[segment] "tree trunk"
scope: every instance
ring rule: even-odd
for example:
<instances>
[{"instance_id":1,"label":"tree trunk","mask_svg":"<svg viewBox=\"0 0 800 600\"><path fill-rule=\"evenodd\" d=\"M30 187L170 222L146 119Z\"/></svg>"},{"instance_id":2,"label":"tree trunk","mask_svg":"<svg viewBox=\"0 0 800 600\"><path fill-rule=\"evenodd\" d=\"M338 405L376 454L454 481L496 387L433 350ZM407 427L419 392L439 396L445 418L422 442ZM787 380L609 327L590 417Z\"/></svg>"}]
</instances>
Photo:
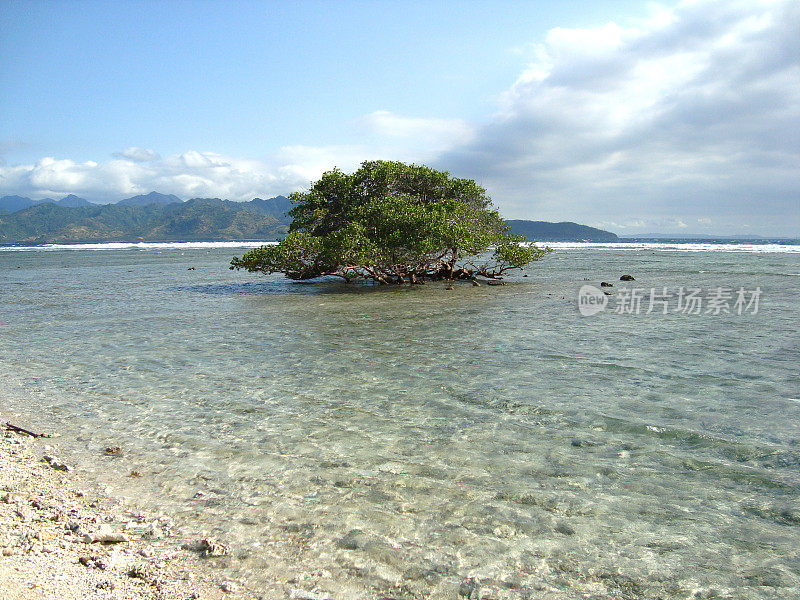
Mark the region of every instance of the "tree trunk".
<instances>
[{"instance_id":1,"label":"tree trunk","mask_svg":"<svg viewBox=\"0 0 800 600\"><path fill-rule=\"evenodd\" d=\"M448 266L449 270L448 280L452 283L454 274L455 267L458 257L458 249L453 247L452 252L452 256L450 262Z\"/></svg>"}]
</instances>

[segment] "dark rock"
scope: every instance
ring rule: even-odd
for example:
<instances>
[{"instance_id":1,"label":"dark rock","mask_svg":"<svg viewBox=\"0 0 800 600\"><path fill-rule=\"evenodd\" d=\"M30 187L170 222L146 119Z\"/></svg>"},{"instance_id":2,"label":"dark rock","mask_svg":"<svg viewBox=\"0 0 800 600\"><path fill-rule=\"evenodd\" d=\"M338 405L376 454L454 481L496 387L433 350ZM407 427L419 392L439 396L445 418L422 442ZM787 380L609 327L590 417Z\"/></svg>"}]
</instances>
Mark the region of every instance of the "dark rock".
<instances>
[{"instance_id":1,"label":"dark rock","mask_svg":"<svg viewBox=\"0 0 800 600\"><path fill-rule=\"evenodd\" d=\"M471 578L461 583L458 594L462 597L470 599L478 597L478 593L479 585L474 578Z\"/></svg>"},{"instance_id":2,"label":"dark rock","mask_svg":"<svg viewBox=\"0 0 800 600\"><path fill-rule=\"evenodd\" d=\"M210 557L219 557L228 555L231 552L229 547L214 540L210 539L204 539L199 542L199 549L202 555L207 558Z\"/></svg>"},{"instance_id":3,"label":"dark rock","mask_svg":"<svg viewBox=\"0 0 800 600\"><path fill-rule=\"evenodd\" d=\"M323 460L320 464L321 467L326 469L337 468L346 468L350 466L349 462L343 461L335 461Z\"/></svg>"},{"instance_id":4,"label":"dark rock","mask_svg":"<svg viewBox=\"0 0 800 600\"><path fill-rule=\"evenodd\" d=\"M601 281L600 287L613 287L613 284L608 282L603 281L602 283Z\"/></svg>"},{"instance_id":5,"label":"dark rock","mask_svg":"<svg viewBox=\"0 0 800 600\"><path fill-rule=\"evenodd\" d=\"M343 537L338 540L337 544L340 548L348 550L359 550L365 548L368 540L361 530L356 529L349 532Z\"/></svg>"},{"instance_id":6,"label":"dark rock","mask_svg":"<svg viewBox=\"0 0 800 600\"><path fill-rule=\"evenodd\" d=\"M423 580L430 585L434 585L441 579L441 575L435 569L419 567L420 566L412 566L403 573L403 578L407 580Z\"/></svg>"},{"instance_id":7,"label":"dark rock","mask_svg":"<svg viewBox=\"0 0 800 600\"><path fill-rule=\"evenodd\" d=\"M560 522L556 524L555 529L556 531L565 535L574 535L575 531L570 525L564 522Z\"/></svg>"},{"instance_id":8,"label":"dark rock","mask_svg":"<svg viewBox=\"0 0 800 600\"><path fill-rule=\"evenodd\" d=\"M43 460L48 463L51 467L56 470L67 471L73 471L72 467L69 466L53 457L49 455L44 455Z\"/></svg>"},{"instance_id":9,"label":"dark rock","mask_svg":"<svg viewBox=\"0 0 800 600\"><path fill-rule=\"evenodd\" d=\"M151 575L148 568L143 565L135 565L126 572L127 576L133 579L140 579L146 582Z\"/></svg>"},{"instance_id":10,"label":"dark rock","mask_svg":"<svg viewBox=\"0 0 800 600\"><path fill-rule=\"evenodd\" d=\"M632 275L626 274L620 277L620 281L634 281L635 279Z\"/></svg>"}]
</instances>

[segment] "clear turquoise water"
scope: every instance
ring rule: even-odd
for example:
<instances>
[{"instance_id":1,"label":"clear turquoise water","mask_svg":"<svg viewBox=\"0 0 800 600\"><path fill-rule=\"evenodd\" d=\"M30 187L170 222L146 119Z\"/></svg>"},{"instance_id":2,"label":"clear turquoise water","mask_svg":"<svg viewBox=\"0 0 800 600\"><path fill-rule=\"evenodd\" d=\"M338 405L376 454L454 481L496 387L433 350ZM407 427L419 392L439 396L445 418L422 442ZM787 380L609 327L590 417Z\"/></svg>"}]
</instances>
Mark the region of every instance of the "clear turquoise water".
<instances>
[{"instance_id":1,"label":"clear turquoise water","mask_svg":"<svg viewBox=\"0 0 800 600\"><path fill-rule=\"evenodd\" d=\"M29 423L60 429L68 457L135 505L156 506L176 516L186 539L212 534L236 548L226 567L273 598L326 593L332 598L607 598L800 598L800 253L685 252L599 248L561 249L504 287L439 286L393 289L288 282L226 270L234 248L0 252L0 405L29 416ZM640 287L761 287L760 311L754 315L612 314L582 317L577 310L577 289L630 272ZM101 456L106 445L121 445L125 452L118 460ZM133 468L144 474L139 480L125 477Z\"/></svg>"}]
</instances>

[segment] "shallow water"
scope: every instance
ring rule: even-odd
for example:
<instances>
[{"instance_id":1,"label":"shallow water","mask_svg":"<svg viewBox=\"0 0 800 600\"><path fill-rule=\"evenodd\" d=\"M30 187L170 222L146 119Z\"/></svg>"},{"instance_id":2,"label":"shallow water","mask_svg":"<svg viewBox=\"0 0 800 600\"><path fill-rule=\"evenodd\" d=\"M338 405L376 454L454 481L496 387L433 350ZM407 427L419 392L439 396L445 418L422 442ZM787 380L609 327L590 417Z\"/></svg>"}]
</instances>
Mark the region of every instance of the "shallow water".
<instances>
[{"instance_id":1,"label":"shallow water","mask_svg":"<svg viewBox=\"0 0 800 600\"><path fill-rule=\"evenodd\" d=\"M135 504L156 505L180 518L186 538L213 534L236 548L227 567L278 599L311 591L337 598L685 598L689 597L800 598L800 339L800 253L684 250L669 248L563 247L504 287L430 286L390 289L288 281L226 270L234 247L0 251L0 402L43 423L57 423L75 461ZM612 280L618 298L622 272L636 275L629 288L761 288L758 314L615 314L610 310L585 318L577 310L578 289ZM102 457L106 445L124 446L122 458ZM134 468L145 475L139 479L124 477Z\"/></svg>"}]
</instances>

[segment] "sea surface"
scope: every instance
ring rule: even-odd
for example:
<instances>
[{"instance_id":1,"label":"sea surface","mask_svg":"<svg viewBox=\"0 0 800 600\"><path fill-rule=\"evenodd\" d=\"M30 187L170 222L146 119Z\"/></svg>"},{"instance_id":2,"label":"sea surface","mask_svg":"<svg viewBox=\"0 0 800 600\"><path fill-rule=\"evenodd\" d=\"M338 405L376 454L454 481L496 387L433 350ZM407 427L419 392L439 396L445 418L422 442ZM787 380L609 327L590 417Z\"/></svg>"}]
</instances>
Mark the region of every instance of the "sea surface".
<instances>
[{"instance_id":1,"label":"sea surface","mask_svg":"<svg viewBox=\"0 0 800 600\"><path fill-rule=\"evenodd\" d=\"M247 248L222 244L147 244L0 248L0 408L18 413L34 428L59 431L64 457L135 507L157 508L177 519L179 535L189 540L211 536L233 547L232 555L217 561L231 576L244 578L267 598L570 599L800 598L800 246L792 244L552 244L556 251L503 286L437 285L394 288L326 282L304 283L228 270L229 260ZM605 309L586 317L579 310L579 289L610 282ZM103 456L105 446L122 446L122 457ZM690 290L703 304L685 310Z\"/></svg>"}]
</instances>

